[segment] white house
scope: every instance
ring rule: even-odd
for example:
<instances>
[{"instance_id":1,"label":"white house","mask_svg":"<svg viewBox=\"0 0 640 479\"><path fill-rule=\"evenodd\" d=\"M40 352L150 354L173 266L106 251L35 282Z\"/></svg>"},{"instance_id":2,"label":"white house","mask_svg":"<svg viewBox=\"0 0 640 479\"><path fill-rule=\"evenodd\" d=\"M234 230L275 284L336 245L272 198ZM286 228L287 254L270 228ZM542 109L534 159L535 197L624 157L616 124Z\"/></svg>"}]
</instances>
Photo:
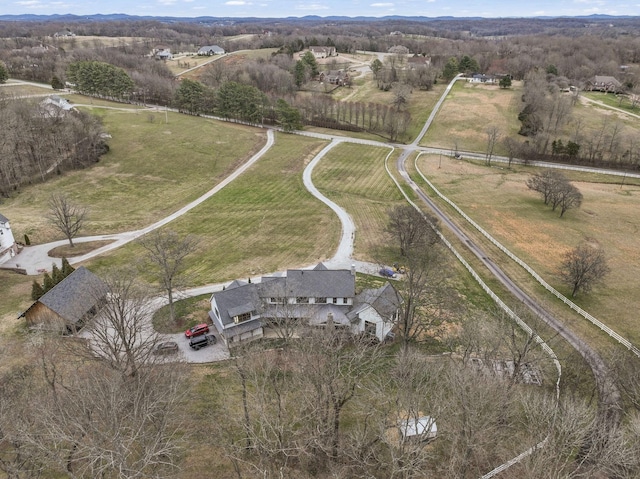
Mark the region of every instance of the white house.
<instances>
[{"instance_id":1,"label":"white house","mask_svg":"<svg viewBox=\"0 0 640 479\"><path fill-rule=\"evenodd\" d=\"M221 55L225 54L225 50L221 47L217 45L213 45L209 46L203 46L198 50L197 55L204 56Z\"/></svg>"},{"instance_id":2,"label":"white house","mask_svg":"<svg viewBox=\"0 0 640 479\"><path fill-rule=\"evenodd\" d=\"M0 213L0 264L5 262L16 255L18 251L18 248L11 230L9 220Z\"/></svg>"},{"instance_id":3,"label":"white house","mask_svg":"<svg viewBox=\"0 0 640 479\"><path fill-rule=\"evenodd\" d=\"M46 98L40 102L40 107L43 117L47 117L56 118L65 114L70 111L74 109L74 107L67 99L57 95L51 95Z\"/></svg>"},{"instance_id":4,"label":"white house","mask_svg":"<svg viewBox=\"0 0 640 479\"><path fill-rule=\"evenodd\" d=\"M335 47L331 46L310 46L309 51L313 54L316 59L321 58L325 58L337 55Z\"/></svg>"},{"instance_id":5,"label":"white house","mask_svg":"<svg viewBox=\"0 0 640 479\"><path fill-rule=\"evenodd\" d=\"M396 315L398 295L390 284L375 290L366 290L355 296L355 269L329 270L321 263L311 270L287 270L284 276L264 277L258 282L251 283L236 280L223 290L212 295L209 316L224 341L231 344L262 337L269 325L280 320L300 321L312 326L323 326L331 322L333 326L347 329L355 333L368 333L383 341L392 327Z\"/></svg>"}]
</instances>

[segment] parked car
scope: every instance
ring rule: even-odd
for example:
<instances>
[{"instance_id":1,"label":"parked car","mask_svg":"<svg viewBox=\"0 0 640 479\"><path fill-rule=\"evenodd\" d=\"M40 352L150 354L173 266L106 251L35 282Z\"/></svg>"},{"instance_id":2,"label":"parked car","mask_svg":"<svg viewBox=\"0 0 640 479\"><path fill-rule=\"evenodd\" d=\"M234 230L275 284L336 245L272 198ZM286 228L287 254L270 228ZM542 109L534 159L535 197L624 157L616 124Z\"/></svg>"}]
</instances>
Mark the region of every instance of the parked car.
<instances>
[{"instance_id":1,"label":"parked car","mask_svg":"<svg viewBox=\"0 0 640 479\"><path fill-rule=\"evenodd\" d=\"M185 331L185 337L190 338L202 335L209 333L209 327L206 323L202 323L196 325L189 329Z\"/></svg>"},{"instance_id":2,"label":"parked car","mask_svg":"<svg viewBox=\"0 0 640 479\"><path fill-rule=\"evenodd\" d=\"M172 354L177 353L179 349L178 344L174 341L167 341L158 343L152 353L159 355Z\"/></svg>"},{"instance_id":3,"label":"parked car","mask_svg":"<svg viewBox=\"0 0 640 479\"><path fill-rule=\"evenodd\" d=\"M210 344L214 344L217 342L217 338L213 335L206 334L191 338L189 342L189 346L194 350L198 350Z\"/></svg>"},{"instance_id":4,"label":"parked car","mask_svg":"<svg viewBox=\"0 0 640 479\"><path fill-rule=\"evenodd\" d=\"M384 277L392 278L396 278L396 273L392 270L388 268L382 268L381 270L380 268L379 274Z\"/></svg>"}]
</instances>

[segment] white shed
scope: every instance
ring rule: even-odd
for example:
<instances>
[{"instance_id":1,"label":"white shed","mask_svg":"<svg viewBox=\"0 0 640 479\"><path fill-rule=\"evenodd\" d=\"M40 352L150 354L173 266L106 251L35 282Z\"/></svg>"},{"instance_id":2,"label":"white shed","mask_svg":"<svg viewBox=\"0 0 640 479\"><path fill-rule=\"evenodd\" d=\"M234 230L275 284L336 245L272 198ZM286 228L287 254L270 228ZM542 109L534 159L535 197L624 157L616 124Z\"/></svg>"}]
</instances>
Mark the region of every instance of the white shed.
<instances>
[{"instance_id":1,"label":"white shed","mask_svg":"<svg viewBox=\"0 0 640 479\"><path fill-rule=\"evenodd\" d=\"M412 417L400 421L398 425L402 441L411 440L425 441L435 439L437 436L437 427L435 419L430 416L423 416L419 417Z\"/></svg>"}]
</instances>

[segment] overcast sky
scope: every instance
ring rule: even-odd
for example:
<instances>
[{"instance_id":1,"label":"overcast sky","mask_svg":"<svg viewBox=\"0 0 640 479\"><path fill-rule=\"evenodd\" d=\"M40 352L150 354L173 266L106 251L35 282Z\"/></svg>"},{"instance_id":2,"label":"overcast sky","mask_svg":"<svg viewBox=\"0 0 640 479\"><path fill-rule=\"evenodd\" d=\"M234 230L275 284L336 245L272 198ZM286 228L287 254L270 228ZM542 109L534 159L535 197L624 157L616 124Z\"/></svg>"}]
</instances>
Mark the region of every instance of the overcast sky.
<instances>
[{"instance_id":1,"label":"overcast sky","mask_svg":"<svg viewBox=\"0 0 640 479\"><path fill-rule=\"evenodd\" d=\"M596 14L640 16L640 0L536 0L532 1L510 0L0 0L0 14L74 14L79 15L123 13L133 15L172 16L181 17L211 16L220 17L278 17L315 15L324 16L336 15L351 16L380 16L391 15L436 17L441 16L521 17L542 16L571 16Z\"/></svg>"}]
</instances>

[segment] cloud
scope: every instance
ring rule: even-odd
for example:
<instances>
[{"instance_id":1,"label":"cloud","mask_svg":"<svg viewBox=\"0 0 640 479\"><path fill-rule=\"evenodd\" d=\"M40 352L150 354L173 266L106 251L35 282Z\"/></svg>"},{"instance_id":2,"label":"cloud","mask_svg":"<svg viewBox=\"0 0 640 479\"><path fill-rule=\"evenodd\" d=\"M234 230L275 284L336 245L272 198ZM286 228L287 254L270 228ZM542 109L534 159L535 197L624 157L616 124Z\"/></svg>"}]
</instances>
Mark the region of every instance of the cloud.
<instances>
[{"instance_id":1,"label":"cloud","mask_svg":"<svg viewBox=\"0 0 640 479\"><path fill-rule=\"evenodd\" d=\"M248 5L248 3L242 0L232 0L225 2L225 5L234 6L239 6Z\"/></svg>"},{"instance_id":2,"label":"cloud","mask_svg":"<svg viewBox=\"0 0 640 479\"><path fill-rule=\"evenodd\" d=\"M374 3L369 6L373 7L380 8L385 8L394 7L394 3Z\"/></svg>"},{"instance_id":3,"label":"cloud","mask_svg":"<svg viewBox=\"0 0 640 479\"><path fill-rule=\"evenodd\" d=\"M36 6L41 4L39 0L24 0L26 1L22 1L14 2L18 5L30 7Z\"/></svg>"},{"instance_id":4,"label":"cloud","mask_svg":"<svg viewBox=\"0 0 640 479\"><path fill-rule=\"evenodd\" d=\"M312 11L324 10L328 10L330 8L326 5L318 4L304 4L300 5L298 5L294 8L297 10Z\"/></svg>"}]
</instances>

